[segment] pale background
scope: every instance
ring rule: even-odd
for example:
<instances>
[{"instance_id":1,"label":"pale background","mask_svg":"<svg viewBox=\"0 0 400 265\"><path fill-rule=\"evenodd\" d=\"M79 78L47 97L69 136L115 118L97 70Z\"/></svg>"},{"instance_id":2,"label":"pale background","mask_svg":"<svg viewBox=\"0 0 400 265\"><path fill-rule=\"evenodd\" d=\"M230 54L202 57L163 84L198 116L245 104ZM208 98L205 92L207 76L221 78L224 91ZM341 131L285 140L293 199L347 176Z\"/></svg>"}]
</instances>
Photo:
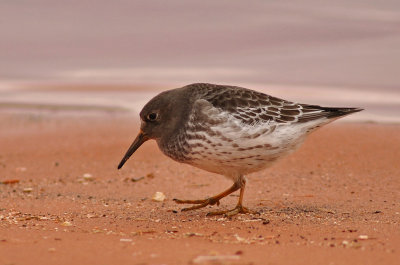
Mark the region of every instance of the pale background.
<instances>
[{"instance_id":1,"label":"pale background","mask_svg":"<svg viewBox=\"0 0 400 265\"><path fill-rule=\"evenodd\" d=\"M400 0L278 1L126 1L84 0L74 1L36 0L2 0L0 4L0 104L16 105L21 103L50 104L72 104L120 107L138 111L149 98L157 93L153 88L168 89L196 82L208 82L243 86L295 101L333 106L363 107L367 110L348 118L354 120L386 122L400 122ZM107 85L107 91L102 91L83 89L87 86ZM142 91L120 89L122 85L143 87ZM48 88L44 91L37 91L41 86ZM55 89L63 83L63 89Z\"/></svg>"}]
</instances>

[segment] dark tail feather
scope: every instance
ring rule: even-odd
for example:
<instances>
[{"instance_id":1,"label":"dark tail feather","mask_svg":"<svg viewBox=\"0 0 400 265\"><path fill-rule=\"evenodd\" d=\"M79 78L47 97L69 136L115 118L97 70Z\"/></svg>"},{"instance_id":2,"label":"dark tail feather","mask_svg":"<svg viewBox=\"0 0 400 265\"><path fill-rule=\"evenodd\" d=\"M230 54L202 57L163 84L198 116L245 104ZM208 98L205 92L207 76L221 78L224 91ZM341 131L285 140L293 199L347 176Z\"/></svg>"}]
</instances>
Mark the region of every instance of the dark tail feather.
<instances>
[{"instance_id":1,"label":"dark tail feather","mask_svg":"<svg viewBox=\"0 0 400 265\"><path fill-rule=\"evenodd\" d=\"M337 118L348 115L357 112L364 110L361 108L345 108L327 107L323 107L315 105L302 105L303 109L303 116L299 117L299 122L306 122L322 118L326 118L331 119Z\"/></svg>"},{"instance_id":2,"label":"dark tail feather","mask_svg":"<svg viewBox=\"0 0 400 265\"><path fill-rule=\"evenodd\" d=\"M357 112L364 110L360 108L343 108L325 107L320 107L320 109L324 111L326 115L327 118L334 118L344 116Z\"/></svg>"}]
</instances>

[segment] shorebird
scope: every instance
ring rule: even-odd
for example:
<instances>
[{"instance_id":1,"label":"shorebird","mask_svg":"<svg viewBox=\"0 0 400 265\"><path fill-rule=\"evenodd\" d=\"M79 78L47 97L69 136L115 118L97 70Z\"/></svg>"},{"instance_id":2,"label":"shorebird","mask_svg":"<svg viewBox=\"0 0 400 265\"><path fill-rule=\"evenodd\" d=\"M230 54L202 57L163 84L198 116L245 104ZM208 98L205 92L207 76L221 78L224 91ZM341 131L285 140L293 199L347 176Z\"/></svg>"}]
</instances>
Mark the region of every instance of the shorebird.
<instances>
[{"instance_id":1,"label":"shorebird","mask_svg":"<svg viewBox=\"0 0 400 265\"><path fill-rule=\"evenodd\" d=\"M141 124L140 131L118 166L119 170L135 151L147 140L154 139L157 143L160 150L169 157L179 162L189 164L204 170L222 175L232 180L233 184L230 188L214 196L205 199L195 200L187 200L173 199L176 203L194 205L181 210L185 211L197 209L211 205L219 205L219 201L226 196L240 189L240 194L238 202L235 208L229 210L207 213L211 215L224 214L230 216L240 213L251 213L242 204L246 181L245 175L267 168L279 159L296 150L308 134L320 127L346 115L363 110L359 108L336 108L305 104L295 103L241 87L201 83L197 83L163 92L151 99L144 107L140 113Z\"/></svg>"}]
</instances>

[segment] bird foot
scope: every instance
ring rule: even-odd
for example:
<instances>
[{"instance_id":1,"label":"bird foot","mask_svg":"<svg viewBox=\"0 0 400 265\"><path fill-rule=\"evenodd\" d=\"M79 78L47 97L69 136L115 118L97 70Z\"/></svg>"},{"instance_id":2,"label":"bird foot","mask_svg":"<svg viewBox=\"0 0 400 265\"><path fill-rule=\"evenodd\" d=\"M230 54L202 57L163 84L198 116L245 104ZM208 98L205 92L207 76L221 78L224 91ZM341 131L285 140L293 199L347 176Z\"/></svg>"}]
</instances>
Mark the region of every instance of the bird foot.
<instances>
[{"instance_id":1,"label":"bird foot","mask_svg":"<svg viewBox=\"0 0 400 265\"><path fill-rule=\"evenodd\" d=\"M208 215L206 216L210 216L223 215L227 217L230 217L239 214L239 213L244 214L259 214L258 212L250 210L240 204L239 204L233 209L221 211L210 212L206 214Z\"/></svg>"},{"instance_id":2,"label":"bird foot","mask_svg":"<svg viewBox=\"0 0 400 265\"><path fill-rule=\"evenodd\" d=\"M200 200L186 200L174 199L172 200L179 204L198 204L191 207L185 208L184 208L180 211L188 211L197 209L205 207L209 205L213 205L217 204L218 207L220 203L219 201L220 200L213 197L211 197L206 199Z\"/></svg>"}]
</instances>

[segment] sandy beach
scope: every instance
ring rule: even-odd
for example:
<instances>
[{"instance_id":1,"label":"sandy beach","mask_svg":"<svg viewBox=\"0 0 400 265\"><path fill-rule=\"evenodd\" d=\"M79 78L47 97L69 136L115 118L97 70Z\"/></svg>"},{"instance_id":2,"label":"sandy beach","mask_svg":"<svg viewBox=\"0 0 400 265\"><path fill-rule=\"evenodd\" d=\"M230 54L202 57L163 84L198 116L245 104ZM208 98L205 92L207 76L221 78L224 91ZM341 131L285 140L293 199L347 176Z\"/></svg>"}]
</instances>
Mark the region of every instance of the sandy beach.
<instances>
[{"instance_id":1,"label":"sandy beach","mask_svg":"<svg viewBox=\"0 0 400 265\"><path fill-rule=\"evenodd\" d=\"M51 264L142 264L156 265L195 264L288 264L311 265L366 264L375 265L398 264L400 254L400 1L351 0L330 2L312 0L290 1L171 1L81 0L77 1L22 0L0 2L0 265ZM241 86L290 101L329 107L357 107L365 110L336 121L313 133L299 150L268 169L248 176L244 200L245 206L260 213L225 217L206 217L207 212L234 208L239 195L235 193L222 200L220 205L189 212L180 212L184 206L175 204L173 199L202 199L218 193L233 185L228 179L171 160L160 152L155 142L146 142L119 171L116 167L138 132L139 121L138 114L146 102L159 92L199 82ZM165 194L163 202L152 200L157 191Z\"/></svg>"},{"instance_id":2,"label":"sandy beach","mask_svg":"<svg viewBox=\"0 0 400 265\"><path fill-rule=\"evenodd\" d=\"M190 212L180 212L181 206L174 203L173 198L203 198L217 193L231 185L229 180L171 160L161 153L154 142L148 142L129 160L124 168L118 172L116 166L137 132L137 117L131 113L105 112L88 115L63 114L56 111L38 112L1 112L0 113L0 183L0 264L279 264L397 264L400 244L399 220L400 158L400 126L369 123L333 123L312 134L298 151L269 169L250 175L245 196L245 206L258 211L260 215L239 215L231 218L217 217L206 217L206 213L218 206ZM226 209L234 206L238 193L222 200L219 208ZM152 202L152 197L157 190L167 195L164 202Z\"/></svg>"}]
</instances>

